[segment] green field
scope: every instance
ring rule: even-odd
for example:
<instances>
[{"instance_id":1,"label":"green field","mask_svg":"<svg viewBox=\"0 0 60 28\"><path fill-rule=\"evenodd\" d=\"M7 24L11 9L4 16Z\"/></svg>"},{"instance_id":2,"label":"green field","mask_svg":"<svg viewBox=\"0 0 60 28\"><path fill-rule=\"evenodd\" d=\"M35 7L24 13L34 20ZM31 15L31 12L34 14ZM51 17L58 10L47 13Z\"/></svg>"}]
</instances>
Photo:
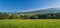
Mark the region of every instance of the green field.
<instances>
[{"instance_id":1,"label":"green field","mask_svg":"<svg viewBox=\"0 0 60 28\"><path fill-rule=\"evenodd\" d=\"M48 20L50 19L44 19L46 20L42 19L40 20L0 20L0 28L60 28L60 19L52 19Z\"/></svg>"}]
</instances>

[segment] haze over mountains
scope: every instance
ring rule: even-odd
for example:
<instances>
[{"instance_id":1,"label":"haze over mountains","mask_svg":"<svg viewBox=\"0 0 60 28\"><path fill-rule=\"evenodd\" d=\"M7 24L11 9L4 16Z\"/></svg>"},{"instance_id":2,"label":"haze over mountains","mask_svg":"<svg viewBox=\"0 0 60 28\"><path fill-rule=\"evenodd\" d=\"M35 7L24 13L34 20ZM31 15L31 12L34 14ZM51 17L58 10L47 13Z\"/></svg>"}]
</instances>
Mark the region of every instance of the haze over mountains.
<instances>
[{"instance_id":1,"label":"haze over mountains","mask_svg":"<svg viewBox=\"0 0 60 28\"><path fill-rule=\"evenodd\" d=\"M60 13L60 7L56 8L53 8L45 9L33 11L27 12L20 12L17 14L41 14L52 13Z\"/></svg>"},{"instance_id":2,"label":"haze over mountains","mask_svg":"<svg viewBox=\"0 0 60 28\"><path fill-rule=\"evenodd\" d=\"M4 13L15 14L41 14L52 13L60 13L60 7L56 8L51 8L39 10L32 11L24 12L2 12Z\"/></svg>"}]
</instances>

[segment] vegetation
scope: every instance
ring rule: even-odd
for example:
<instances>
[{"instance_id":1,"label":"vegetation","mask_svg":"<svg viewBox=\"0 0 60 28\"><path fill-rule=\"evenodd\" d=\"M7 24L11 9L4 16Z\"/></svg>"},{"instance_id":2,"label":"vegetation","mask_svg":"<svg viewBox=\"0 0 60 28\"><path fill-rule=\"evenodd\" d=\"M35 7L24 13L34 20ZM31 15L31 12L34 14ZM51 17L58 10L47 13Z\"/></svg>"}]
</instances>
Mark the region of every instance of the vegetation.
<instances>
[{"instance_id":1,"label":"vegetation","mask_svg":"<svg viewBox=\"0 0 60 28\"><path fill-rule=\"evenodd\" d=\"M56 19L57 20L48 19L50 20L46 19L42 19L38 20L0 20L0 28L60 28L60 20Z\"/></svg>"},{"instance_id":2,"label":"vegetation","mask_svg":"<svg viewBox=\"0 0 60 28\"><path fill-rule=\"evenodd\" d=\"M6 19L4 20L0 20L0 28L60 28L60 22L59 24L60 20L60 13L56 13L54 14L52 13L48 14L50 13L46 14L31 14L29 15L25 14L19 15L21 14L14 14L2 13L0 11L0 19ZM25 20L18 20L20 19L27 19ZM16 19L17 19L17 20L16 21ZM33 19L34 19L34 20L33 21ZM48 21L48 19L49 19L49 20Z\"/></svg>"},{"instance_id":3,"label":"vegetation","mask_svg":"<svg viewBox=\"0 0 60 28\"><path fill-rule=\"evenodd\" d=\"M0 19L60 19L60 13L54 13L42 14L21 14L23 15L18 14L14 14L2 13L0 11Z\"/></svg>"}]
</instances>

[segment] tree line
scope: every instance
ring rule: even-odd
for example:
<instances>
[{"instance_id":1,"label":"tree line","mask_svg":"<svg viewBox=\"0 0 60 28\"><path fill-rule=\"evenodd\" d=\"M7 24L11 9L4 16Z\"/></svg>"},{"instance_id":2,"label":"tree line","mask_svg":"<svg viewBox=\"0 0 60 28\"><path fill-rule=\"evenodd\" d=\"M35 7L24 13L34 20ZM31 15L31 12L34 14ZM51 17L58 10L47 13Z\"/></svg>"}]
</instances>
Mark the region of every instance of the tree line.
<instances>
[{"instance_id":1,"label":"tree line","mask_svg":"<svg viewBox=\"0 0 60 28\"><path fill-rule=\"evenodd\" d=\"M33 14L29 15L20 15L10 14L4 13L4 14L0 12L0 19L60 19L60 13L54 13L42 14L37 14L31 15Z\"/></svg>"}]
</instances>

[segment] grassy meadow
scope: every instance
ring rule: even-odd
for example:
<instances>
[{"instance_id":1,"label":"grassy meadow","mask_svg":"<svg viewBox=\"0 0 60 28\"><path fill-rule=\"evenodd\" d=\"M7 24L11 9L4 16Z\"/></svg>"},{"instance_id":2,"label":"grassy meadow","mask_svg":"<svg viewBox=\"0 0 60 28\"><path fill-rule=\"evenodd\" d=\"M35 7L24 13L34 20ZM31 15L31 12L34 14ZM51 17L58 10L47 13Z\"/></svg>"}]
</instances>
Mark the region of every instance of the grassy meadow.
<instances>
[{"instance_id":1,"label":"grassy meadow","mask_svg":"<svg viewBox=\"0 0 60 28\"><path fill-rule=\"evenodd\" d=\"M15 20L11 19L13 20L0 20L0 28L60 28L60 19L46 19L34 20Z\"/></svg>"}]
</instances>

